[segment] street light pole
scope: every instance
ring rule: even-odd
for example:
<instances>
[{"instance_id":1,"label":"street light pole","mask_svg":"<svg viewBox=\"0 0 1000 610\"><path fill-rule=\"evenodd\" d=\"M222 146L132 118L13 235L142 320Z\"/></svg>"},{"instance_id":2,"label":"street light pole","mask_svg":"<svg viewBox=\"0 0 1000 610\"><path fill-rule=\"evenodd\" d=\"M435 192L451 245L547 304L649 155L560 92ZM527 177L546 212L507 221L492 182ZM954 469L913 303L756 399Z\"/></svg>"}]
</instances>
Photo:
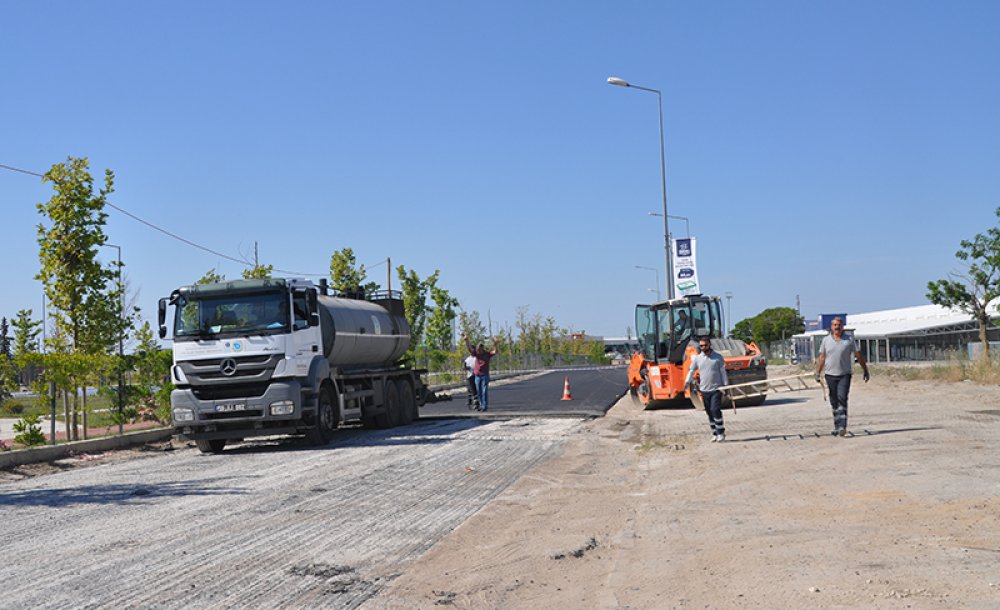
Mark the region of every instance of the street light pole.
<instances>
[{"instance_id":1,"label":"street light pole","mask_svg":"<svg viewBox=\"0 0 1000 610\"><path fill-rule=\"evenodd\" d=\"M662 96L659 90L631 84L623 79L615 77L611 77L606 80L612 85L656 93L658 100L660 148L662 197L664 229L664 242L666 267L665 272L667 283L667 291L668 299L674 299L674 291L671 260L671 247L669 233L667 198L665 178L664 134L662 110Z\"/></svg>"},{"instance_id":2,"label":"street light pole","mask_svg":"<svg viewBox=\"0 0 1000 610\"><path fill-rule=\"evenodd\" d=\"M648 270L654 272L654 277L656 281L656 287L657 301L660 301L659 273L659 269L639 265L635 265L635 268L640 269Z\"/></svg>"},{"instance_id":3,"label":"street light pole","mask_svg":"<svg viewBox=\"0 0 1000 610\"><path fill-rule=\"evenodd\" d=\"M123 317L124 315L124 305L123 301L124 297L122 287L122 271L121 246L110 244L105 243L104 246L117 249L117 282L119 295L119 324L121 324L118 335L119 361L119 368L117 402L119 434L123 434L123 422L124 380L124 357L123 353L124 329Z\"/></svg>"},{"instance_id":4,"label":"street light pole","mask_svg":"<svg viewBox=\"0 0 1000 610\"><path fill-rule=\"evenodd\" d=\"M726 318L727 322L726 326L727 328L726 335L728 336L732 328L731 313L731 301L733 293L728 290L725 294L727 301L727 313Z\"/></svg>"},{"instance_id":5,"label":"street light pole","mask_svg":"<svg viewBox=\"0 0 1000 610\"><path fill-rule=\"evenodd\" d=\"M671 218L685 221L685 225L686 237L690 237L689 221L688 217L681 216L675 215L669 215L669 218ZM661 217L663 214L656 212L648 212L649 216Z\"/></svg>"}]
</instances>

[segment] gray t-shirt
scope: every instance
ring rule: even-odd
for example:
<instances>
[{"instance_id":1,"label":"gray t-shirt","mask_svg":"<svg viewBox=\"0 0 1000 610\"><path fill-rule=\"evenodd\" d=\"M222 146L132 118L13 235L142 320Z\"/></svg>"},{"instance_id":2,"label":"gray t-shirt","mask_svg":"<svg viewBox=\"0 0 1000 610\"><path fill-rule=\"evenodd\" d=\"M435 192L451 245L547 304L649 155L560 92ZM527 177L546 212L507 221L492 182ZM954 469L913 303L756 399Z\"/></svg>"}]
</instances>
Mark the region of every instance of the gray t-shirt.
<instances>
[{"instance_id":1,"label":"gray t-shirt","mask_svg":"<svg viewBox=\"0 0 1000 610\"><path fill-rule=\"evenodd\" d=\"M845 335L838 342L832 334L824 337L820 349L820 354L825 354L824 374L835 376L850 375L852 371L853 358L858 349L852 337Z\"/></svg>"},{"instance_id":2,"label":"gray t-shirt","mask_svg":"<svg viewBox=\"0 0 1000 610\"><path fill-rule=\"evenodd\" d=\"M713 351L710 356L700 353L694 357L685 382L685 386L690 383L696 370L700 371L699 382L699 389L703 392L717 391L721 386L728 385L728 378L725 366L725 360L723 356L717 352Z\"/></svg>"}]
</instances>

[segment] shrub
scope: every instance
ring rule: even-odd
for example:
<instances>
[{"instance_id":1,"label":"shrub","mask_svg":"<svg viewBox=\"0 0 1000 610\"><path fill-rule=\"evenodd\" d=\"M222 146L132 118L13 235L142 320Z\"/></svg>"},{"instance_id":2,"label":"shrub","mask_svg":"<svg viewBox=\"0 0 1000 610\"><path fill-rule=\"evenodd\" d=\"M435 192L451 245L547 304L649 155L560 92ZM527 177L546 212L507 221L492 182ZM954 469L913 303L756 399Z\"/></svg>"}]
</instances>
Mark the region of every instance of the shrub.
<instances>
[{"instance_id":1,"label":"shrub","mask_svg":"<svg viewBox=\"0 0 1000 610\"><path fill-rule=\"evenodd\" d=\"M33 446L45 444L46 438L41 429L38 415L25 415L13 425L14 431L18 433L15 437L13 441L26 446Z\"/></svg>"}]
</instances>

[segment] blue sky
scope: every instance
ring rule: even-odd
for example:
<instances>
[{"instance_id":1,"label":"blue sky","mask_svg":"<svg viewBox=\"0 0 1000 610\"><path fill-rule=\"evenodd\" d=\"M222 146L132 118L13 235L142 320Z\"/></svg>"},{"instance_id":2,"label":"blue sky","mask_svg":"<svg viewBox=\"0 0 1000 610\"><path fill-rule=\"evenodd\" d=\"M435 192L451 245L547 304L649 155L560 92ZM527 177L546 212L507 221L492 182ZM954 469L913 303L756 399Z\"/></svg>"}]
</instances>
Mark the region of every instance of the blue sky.
<instances>
[{"instance_id":1,"label":"blue sky","mask_svg":"<svg viewBox=\"0 0 1000 610\"><path fill-rule=\"evenodd\" d=\"M654 300L654 273L634 266L664 267L662 220L647 215L662 208L656 95L607 85L610 75L663 91L669 214L687 217L698 244L700 282L708 294L730 293L733 322L772 307L797 305L808 320L827 312L861 312L925 304L926 283L959 269L954 254L960 242L993 225L1000 200L1000 45L1000 2L507 2L3 2L0 24L0 163L41 173L70 156L88 156L96 179L109 167L118 175L112 203L159 227L226 255L251 258L256 241L262 262L293 272L324 273L334 250L351 246L376 280L385 284L386 256L424 276L441 269L440 284L485 319L512 325L520 305L587 333L619 337L633 324L634 304ZM154 316L156 299L214 269L235 279L241 266L171 238L110 209L108 239L121 246L127 275L146 316ZM0 225L4 239L0 316L31 307L40 315L35 206L53 193L35 177L0 169ZM672 222L674 235L683 235L684 222Z\"/></svg>"}]
</instances>

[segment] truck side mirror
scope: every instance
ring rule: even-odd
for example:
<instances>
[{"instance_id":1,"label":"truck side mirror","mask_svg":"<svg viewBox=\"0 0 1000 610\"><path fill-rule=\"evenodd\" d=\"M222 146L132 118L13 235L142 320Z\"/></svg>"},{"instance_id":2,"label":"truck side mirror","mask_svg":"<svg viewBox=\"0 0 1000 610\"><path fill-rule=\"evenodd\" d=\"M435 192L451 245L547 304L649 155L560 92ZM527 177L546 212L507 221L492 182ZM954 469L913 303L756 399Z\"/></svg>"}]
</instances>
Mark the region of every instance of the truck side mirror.
<instances>
[{"instance_id":1,"label":"truck side mirror","mask_svg":"<svg viewBox=\"0 0 1000 610\"><path fill-rule=\"evenodd\" d=\"M167 331L165 324L167 304L166 299L161 298L158 303L158 333L160 338L162 339L166 337Z\"/></svg>"},{"instance_id":2,"label":"truck side mirror","mask_svg":"<svg viewBox=\"0 0 1000 610\"><path fill-rule=\"evenodd\" d=\"M316 327L320 325L320 316L319 316L317 292L314 288L307 291L307 302L309 313L309 326Z\"/></svg>"}]
</instances>

